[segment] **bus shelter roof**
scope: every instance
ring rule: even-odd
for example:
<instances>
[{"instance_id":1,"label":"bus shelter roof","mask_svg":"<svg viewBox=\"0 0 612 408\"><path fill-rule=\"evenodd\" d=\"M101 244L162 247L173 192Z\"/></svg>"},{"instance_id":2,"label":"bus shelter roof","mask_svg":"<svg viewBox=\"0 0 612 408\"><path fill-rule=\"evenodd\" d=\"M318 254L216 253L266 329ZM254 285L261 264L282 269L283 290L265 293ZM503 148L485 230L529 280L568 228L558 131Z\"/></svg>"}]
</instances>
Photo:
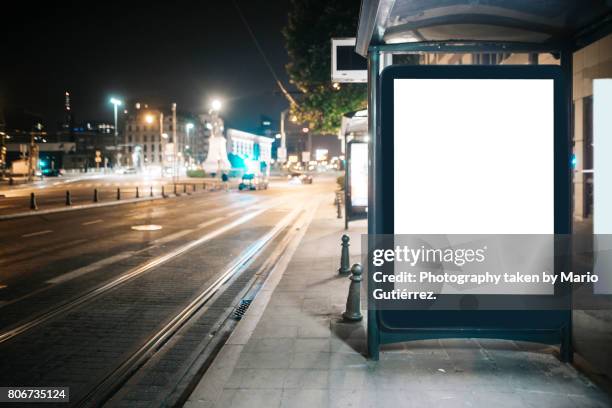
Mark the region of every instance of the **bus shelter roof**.
<instances>
[{"instance_id":1,"label":"bus shelter roof","mask_svg":"<svg viewBox=\"0 0 612 408\"><path fill-rule=\"evenodd\" d=\"M535 50L541 49L580 48L612 31L612 2L608 0L362 0L356 44L356 52L366 57L369 47L394 50L412 49L419 50L418 44L450 44L457 46L466 45L466 52L492 52L491 44L503 44L507 52L529 50L530 46ZM399 46L413 43L413 48Z\"/></svg>"}]
</instances>

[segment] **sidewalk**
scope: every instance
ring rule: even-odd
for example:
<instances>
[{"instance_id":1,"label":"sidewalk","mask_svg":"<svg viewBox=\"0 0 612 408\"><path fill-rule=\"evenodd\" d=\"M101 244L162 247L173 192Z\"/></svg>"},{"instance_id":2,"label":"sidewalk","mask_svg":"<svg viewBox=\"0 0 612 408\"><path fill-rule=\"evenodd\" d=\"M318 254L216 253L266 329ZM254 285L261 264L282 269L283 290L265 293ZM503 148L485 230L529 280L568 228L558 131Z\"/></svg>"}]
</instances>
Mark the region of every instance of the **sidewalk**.
<instances>
[{"instance_id":1,"label":"sidewalk","mask_svg":"<svg viewBox=\"0 0 612 408\"><path fill-rule=\"evenodd\" d=\"M508 341L477 339L415 341L391 346L382 350L379 363L365 359L365 322L349 324L341 321L340 316L344 309L350 280L337 276L343 220L337 220L331 194L329 200L323 201L286 269L275 270L186 403L187 408L234 407L464 407L610 407L611 403L607 396L571 366L560 362L549 346ZM366 232L365 222L351 223L351 262L359 262L360 234Z\"/></svg>"}]
</instances>

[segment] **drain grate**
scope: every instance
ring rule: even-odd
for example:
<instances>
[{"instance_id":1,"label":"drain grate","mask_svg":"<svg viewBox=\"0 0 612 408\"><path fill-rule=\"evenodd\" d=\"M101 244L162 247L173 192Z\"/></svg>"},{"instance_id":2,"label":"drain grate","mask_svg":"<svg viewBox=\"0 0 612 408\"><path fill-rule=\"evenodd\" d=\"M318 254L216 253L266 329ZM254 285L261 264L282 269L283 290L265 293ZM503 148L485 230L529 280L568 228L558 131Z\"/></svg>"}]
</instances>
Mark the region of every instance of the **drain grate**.
<instances>
[{"instance_id":1,"label":"drain grate","mask_svg":"<svg viewBox=\"0 0 612 408\"><path fill-rule=\"evenodd\" d=\"M235 320L239 320L243 317L251 303L252 303L252 299L242 299L240 303L236 309L234 311L232 316Z\"/></svg>"}]
</instances>

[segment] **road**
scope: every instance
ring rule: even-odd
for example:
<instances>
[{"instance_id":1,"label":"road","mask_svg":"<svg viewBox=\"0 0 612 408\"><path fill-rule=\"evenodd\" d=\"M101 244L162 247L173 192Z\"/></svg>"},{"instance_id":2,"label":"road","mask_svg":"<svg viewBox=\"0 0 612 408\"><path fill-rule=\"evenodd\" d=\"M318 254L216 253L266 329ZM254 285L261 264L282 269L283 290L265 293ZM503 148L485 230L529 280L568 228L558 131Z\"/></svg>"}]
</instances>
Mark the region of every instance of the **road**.
<instances>
[{"instance_id":1,"label":"road","mask_svg":"<svg viewBox=\"0 0 612 408\"><path fill-rule=\"evenodd\" d=\"M0 221L3 233L0 237L0 383L6 386L71 386L71 405L89 406L110 398L105 383L119 374L121 366L196 299L219 282L220 277L230 273L244 277L228 286L231 296L215 300L221 304L200 316L205 323L194 324L199 344L220 318L235 306L236 298L267 265L282 243L287 243L296 222L305 223L307 212L323 200L332 200L333 178L309 185L290 185L284 182L275 182L269 190L248 192L226 191L205 192L164 199ZM150 384L141 389L136 382L130 390L111 400L113 406L154 406L150 398L163 405L165 391L173 387L153 387L159 393L152 397ZM160 376L173 384L179 365ZM183 361L196 345L184 346ZM180 338L190 338L185 332Z\"/></svg>"}]
</instances>

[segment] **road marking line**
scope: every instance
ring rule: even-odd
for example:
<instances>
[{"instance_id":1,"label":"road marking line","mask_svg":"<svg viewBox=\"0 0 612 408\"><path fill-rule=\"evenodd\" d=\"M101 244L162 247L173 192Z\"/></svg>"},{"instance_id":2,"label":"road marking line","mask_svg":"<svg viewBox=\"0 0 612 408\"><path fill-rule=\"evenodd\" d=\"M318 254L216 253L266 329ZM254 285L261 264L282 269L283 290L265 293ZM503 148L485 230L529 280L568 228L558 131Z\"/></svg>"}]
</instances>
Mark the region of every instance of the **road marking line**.
<instances>
[{"instance_id":1,"label":"road marking line","mask_svg":"<svg viewBox=\"0 0 612 408\"><path fill-rule=\"evenodd\" d=\"M88 225L96 224L104 221L102 219L98 219L96 220L90 221L82 223L81 225L85 226Z\"/></svg>"},{"instance_id":2,"label":"road marking line","mask_svg":"<svg viewBox=\"0 0 612 408\"><path fill-rule=\"evenodd\" d=\"M155 245L165 244L166 243L172 241L190 233L194 231L193 229L189 229L181 231L180 231L155 240L150 242L150 244Z\"/></svg>"},{"instance_id":3,"label":"road marking line","mask_svg":"<svg viewBox=\"0 0 612 408\"><path fill-rule=\"evenodd\" d=\"M197 228L204 228L211 225L216 223L225 218L227 217L217 217L201 223L197 225Z\"/></svg>"},{"instance_id":4,"label":"road marking line","mask_svg":"<svg viewBox=\"0 0 612 408\"><path fill-rule=\"evenodd\" d=\"M27 238L25 237L30 237L47 234L54 232L51 230L45 230L37 232L26 234L25 234L20 237Z\"/></svg>"},{"instance_id":5,"label":"road marking line","mask_svg":"<svg viewBox=\"0 0 612 408\"><path fill-rule=\"evenodd\" d=\"M127 251L101 260L80 268L74 270L64 274L46 281L46 283L55 284L64 282L78 277L88 273L92 272L110 264L121 261L134 255L136 253L133 251Z\"/></svg>"}]
</instances>

